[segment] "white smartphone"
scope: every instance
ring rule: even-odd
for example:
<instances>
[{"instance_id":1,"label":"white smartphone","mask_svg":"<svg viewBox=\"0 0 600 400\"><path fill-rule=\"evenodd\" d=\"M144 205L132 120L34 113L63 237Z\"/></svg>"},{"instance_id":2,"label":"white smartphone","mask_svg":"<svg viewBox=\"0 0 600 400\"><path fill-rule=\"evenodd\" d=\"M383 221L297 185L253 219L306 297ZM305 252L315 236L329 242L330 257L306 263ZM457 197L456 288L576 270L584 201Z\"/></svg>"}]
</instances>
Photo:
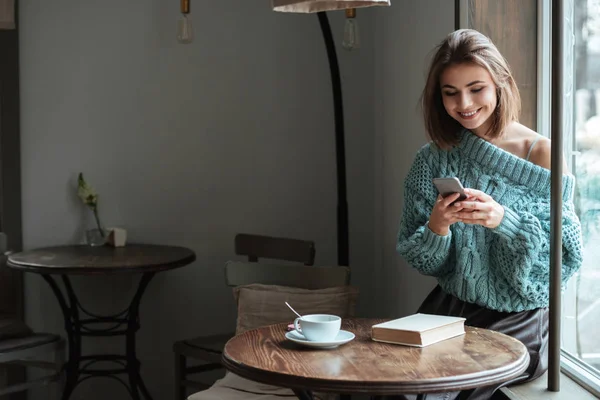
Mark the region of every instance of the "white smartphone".
<instances>
[{"instance_id":1,"label":"white smartphone","mask_svg":"<svg viewBox=\"0 0 600 400\"><path fill-rule=\"evenodd\" d=\"M451 177L449 178L434 178L433 183L436 187L441 196L445 198L450 195L456 193L460 193L460 197L454 202L464 200L468 197L467 196L461 183L459 179L455 177Z\"/></svg>"}]
</instances>

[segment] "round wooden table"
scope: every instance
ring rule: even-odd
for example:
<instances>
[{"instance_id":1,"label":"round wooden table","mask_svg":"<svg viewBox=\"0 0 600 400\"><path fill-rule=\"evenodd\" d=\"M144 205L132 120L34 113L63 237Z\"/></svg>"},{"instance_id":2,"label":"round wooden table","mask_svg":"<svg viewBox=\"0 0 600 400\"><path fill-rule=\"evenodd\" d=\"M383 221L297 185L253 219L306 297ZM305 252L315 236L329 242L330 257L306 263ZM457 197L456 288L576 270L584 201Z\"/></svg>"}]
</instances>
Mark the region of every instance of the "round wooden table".
<instances>
[{"instance_id":1,"label":"round wooden table","mask_svg":"<svg viewBox=\"0 0 600 400\"><path fill-rule=\"evenodd\" d=\"M421 348L375 342L371 340L371 326L386 320L380 319L345 319L342 329L350 331L356 335L355 339L334 349L317 349L305 347L285 339L286 324L273 325L245 332L234 337L226 344L223 355L223 361L227 369L247 379L278 386L291 388L300 399L312 399L311 391L318 391L342 394L368 394L372 396L406 394L418 394L421 399L428 393L457 391L504 383L520 376L526 369L529 363L529 355L525 346L519 341L506 335L490 330L467 327L464 335Z\"/></svg>"},{"instance_id":2,"label":"round wooden table","mask_svg":"<svg viewBox=\"0 0 600 400\"><path fill-rule=\"evenodd\" d=\"M92 377L110 377L116 379L126 386L134 400L140 400L140 392L145 399L152 399L140 375L140 363L136 355L136 333L139 329L139 307L142 296L151 279L158 272L185 266L195 260L195 253L191 250L183 247L155 245L129 244L124 247L99 246L95 247L84 245L53 247L26 251L10 255L7 263L9 267L26 272L41 274L51 288L58 301L64 317L66 334L69 346L68 359L65 365L66 379L62 400L69 399L75 388L79 383ZM140 273L141 277L135 295L127 308L117 314L101 316L86 310L80 303L69 279L69 275L129 274ZM126 336L125 355L107 354L82 355L82 337L112 337L115 336ZM96 363L109 361L118 364L113 368L94 367ZM59 286L53 275L59 275L64 285L64 292ZM128 383L119 377L123 374L127 375Z\"/></svg>"}]
</instances>

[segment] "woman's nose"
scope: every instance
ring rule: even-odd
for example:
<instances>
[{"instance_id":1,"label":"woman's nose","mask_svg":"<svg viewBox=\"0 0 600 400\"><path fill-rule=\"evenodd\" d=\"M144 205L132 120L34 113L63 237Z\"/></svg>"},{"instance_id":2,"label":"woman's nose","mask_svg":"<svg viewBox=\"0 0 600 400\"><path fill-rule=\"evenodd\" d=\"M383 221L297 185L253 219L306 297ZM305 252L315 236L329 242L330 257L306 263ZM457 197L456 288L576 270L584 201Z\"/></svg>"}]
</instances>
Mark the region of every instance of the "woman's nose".
<instances>
[{"instance_id":1,"label":"woman's nose","mask_svg":"<svg viewBox=\"0 0 600 400\"><path fill-rule=\"evenodd\" d=\"M465 110L472 105L472 101L471 97L467 94L462 94L460 97L459 102L459 106L460 106L462 110Z\"/></svg>"}]
</instances>

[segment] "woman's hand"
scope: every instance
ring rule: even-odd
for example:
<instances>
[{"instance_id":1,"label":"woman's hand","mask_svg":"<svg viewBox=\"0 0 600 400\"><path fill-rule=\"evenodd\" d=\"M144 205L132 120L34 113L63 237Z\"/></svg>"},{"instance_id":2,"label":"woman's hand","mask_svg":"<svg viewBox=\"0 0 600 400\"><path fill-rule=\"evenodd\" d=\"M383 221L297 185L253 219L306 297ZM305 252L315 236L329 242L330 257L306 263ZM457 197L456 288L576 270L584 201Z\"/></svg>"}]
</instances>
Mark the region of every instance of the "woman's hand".
<instances>
[{"instance_id":1,"label":"woman's hand","mask_svg":"<svg viewBox=\"0 0 600 400\"><path fill-rule=\"evenodd\" d=\"M475 224L490 228L496 228L501 222L504 216L504 208L499 204L490 196L483 192L475 189L465 189L465 193L470 197L467 200L455 203L454 207L461 210L457 215L458 220L466 224Z\"/></svg>"},{"instance_id":2,"label":"woman's hand","mask_svg":"<svg viewBox=\"0 0 600 400\"><path fill-rule=\"evenodd\" d=\"M455 193L444 198L440 195L438 196L431 213L428 225L430 230L436 234L442 236L448 235L450 226L456 222L460 221L460 213L463 208L460 206L452 205L450 204L460 197L460 193Z\"/></svg>"}]
</instances>

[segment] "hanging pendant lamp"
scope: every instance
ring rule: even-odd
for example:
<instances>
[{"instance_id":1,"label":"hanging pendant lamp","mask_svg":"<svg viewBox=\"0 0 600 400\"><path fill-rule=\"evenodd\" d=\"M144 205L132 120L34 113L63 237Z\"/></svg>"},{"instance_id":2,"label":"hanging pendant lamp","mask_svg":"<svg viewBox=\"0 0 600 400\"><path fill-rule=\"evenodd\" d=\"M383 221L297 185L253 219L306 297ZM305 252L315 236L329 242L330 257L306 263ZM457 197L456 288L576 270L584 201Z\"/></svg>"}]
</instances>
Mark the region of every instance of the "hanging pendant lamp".
<instances>
[{"instance_id":1,"label":"hanging pendant lamp","mask_svg":"<svg viewBox=\"0 0 600 400\"><path fill-rule=\"evenodd\" d=\"M351 1L343 0L272 0L272 7L274 11L297 13L312 13L345 9L378 6L390 6L390 0Z\"/></svg>"}]
</instances>

